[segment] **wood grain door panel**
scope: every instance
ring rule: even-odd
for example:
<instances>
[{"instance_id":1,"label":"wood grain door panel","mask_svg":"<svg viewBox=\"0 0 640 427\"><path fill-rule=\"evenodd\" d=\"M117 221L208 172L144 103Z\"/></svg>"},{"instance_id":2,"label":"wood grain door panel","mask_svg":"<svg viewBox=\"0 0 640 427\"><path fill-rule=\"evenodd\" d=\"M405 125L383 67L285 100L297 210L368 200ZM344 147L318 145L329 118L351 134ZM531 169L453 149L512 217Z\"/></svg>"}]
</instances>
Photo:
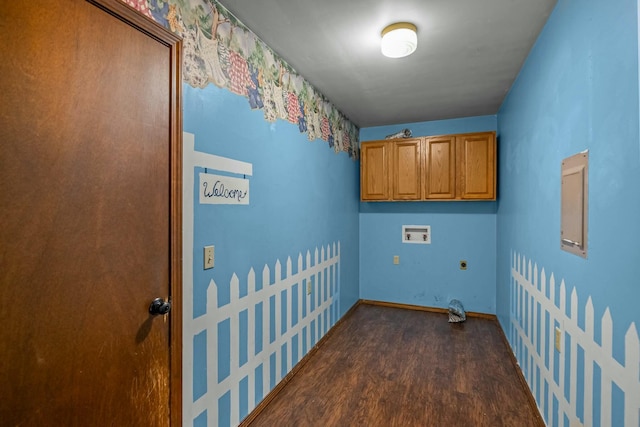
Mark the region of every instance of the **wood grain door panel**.
<instances>
[{"instance_id":1,"label":"wood grain door panel","mask_svg":"<svg viewBox=\"0 0 640 427\"><path fill-rule=\"evenodd\" d=\"M0 198L3 214L0 223L0 325L0 346L3 350L0 377L4 390L0 405L2 425L116 425L157 426L170 425L171 354L171 328L179 316L179 255L179 173L179 69L175 63L180 49L158 39L165 36L152 25L145 32L115 15L118 11L142 23L121 4L104 0L101 7L81 0L38 0L29 2L5 2L1 18L0 79L2 129ZM151 317L148 312L149 303L154 297L174 298L174 317Z\"/></svg>"},{"instance_id":2,"label":"wood grain door panel","mask_svg":"<svg viewBox=\"0 0 640 427\"><path fill-rule=\"evenodd\" d=\"M496 146L494 133L482 133L480 134L474 134L462 135L457 137L457 156L459 172L459 194L462 199L495 199L495 177L496 173L495 158L495 152Z\"/></svg>"},{"instance_id":3,"label":"wood grain door panel","mask_svg":"<svg viewBox=\"0 0 640 427\"><path fill-rule=\"evenodd\" d=\"M425 169L426 173L425 188L425 199L452 199L456 197L456 183L455 179L456 175L455 154L455 136L440 136L442 137L425 138Z\"/></svg>"},{"instance_id":4,"label":"wood grain door panel","mask_svg":"<svg viewBox=\"0 0 640 427\"><path fill-rule=\"evenodd\" d=\"M393 178L392 182L393 194L393 199L398 200L417 200L421 199L422 185L421 139L412 139L410 140L394 141L390 143L392 147L392 164Z\"/></svg>"},{"instance_id":5,"label":"wood grain door panel","mask_svg":"<svg viewBox=\"0 0 640 427\"><path fill-rule=\"evenodd\" d=\"M389 145L385 142L372 142L363 145L361 149L361 200L388 200L390 197L390 158Z\"/></svg>"}]
</instances>

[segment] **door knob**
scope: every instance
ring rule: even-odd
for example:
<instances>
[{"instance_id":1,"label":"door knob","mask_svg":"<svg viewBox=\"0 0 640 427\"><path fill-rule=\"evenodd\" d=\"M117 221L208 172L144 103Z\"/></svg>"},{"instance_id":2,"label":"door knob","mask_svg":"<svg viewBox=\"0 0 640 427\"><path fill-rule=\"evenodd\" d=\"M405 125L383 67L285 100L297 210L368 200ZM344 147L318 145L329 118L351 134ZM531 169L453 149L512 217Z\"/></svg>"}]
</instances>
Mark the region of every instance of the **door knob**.
<instances>
[{"instance_id":1,"label":"door knob","mask_svg":"<svg viewBox=\"0 0 640 427\"><path fill-rule=\"evenodd\" d=\"M166 302L161 298L155 298L151 303L149 307L149 313L153 315L164 315L168 313L171 309L171 302Z\"/></svg>"}]
</instances>

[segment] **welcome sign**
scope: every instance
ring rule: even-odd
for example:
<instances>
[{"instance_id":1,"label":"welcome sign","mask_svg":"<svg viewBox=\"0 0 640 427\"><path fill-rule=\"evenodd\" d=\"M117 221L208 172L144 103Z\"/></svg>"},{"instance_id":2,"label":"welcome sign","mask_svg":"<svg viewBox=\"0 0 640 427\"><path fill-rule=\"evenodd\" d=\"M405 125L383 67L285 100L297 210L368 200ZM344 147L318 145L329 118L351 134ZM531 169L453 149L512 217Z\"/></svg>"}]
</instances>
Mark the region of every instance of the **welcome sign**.
<instances>
[{"instance_id":1,"label":"welcome sign","mask_svg":"<svg viewBox=\"0 0 640 427\"><path fill-rule=\"evenodd\" d=\"M224 204L249 205L249 180L245 179L204 173L200 173L200 204Z\"/></svg>"}]
</instances>

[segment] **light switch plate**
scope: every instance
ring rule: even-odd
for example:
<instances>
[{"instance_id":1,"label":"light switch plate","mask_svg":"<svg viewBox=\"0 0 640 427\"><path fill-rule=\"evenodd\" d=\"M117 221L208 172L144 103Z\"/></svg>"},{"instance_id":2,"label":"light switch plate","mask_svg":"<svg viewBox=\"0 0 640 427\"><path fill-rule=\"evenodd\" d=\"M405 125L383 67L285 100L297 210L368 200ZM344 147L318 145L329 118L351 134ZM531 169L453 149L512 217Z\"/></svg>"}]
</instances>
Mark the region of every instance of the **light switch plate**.
<instances>
[{"instance_id":1,"label":"light switch plate","mask_svg":"<svg viewBox=\"0 0 640 427\"><path fill-rule=\"evenodd\" d=\"M214 268L214 257L215 255L214 250L214 246L212 245L210 246L205 246L204 249L204 269L209 269Z\"/></svg>"}]
</instances>

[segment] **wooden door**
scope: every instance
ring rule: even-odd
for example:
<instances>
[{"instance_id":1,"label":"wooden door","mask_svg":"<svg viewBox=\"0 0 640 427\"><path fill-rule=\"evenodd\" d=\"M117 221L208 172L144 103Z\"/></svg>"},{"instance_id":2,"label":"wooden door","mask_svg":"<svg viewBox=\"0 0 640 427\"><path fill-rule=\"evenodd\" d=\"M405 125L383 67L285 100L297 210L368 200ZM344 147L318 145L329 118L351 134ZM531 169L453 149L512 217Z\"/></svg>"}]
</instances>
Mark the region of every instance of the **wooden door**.
<instances>
[{"instance_id":1,"label":"wooden door","mask_svg":"<svg viewBox=\"0 0 640 427\"><path fill-rule=\"evenodd\" d=\"M417 200L421 199L422 185L421 139L410 139L390 142L392 148L392 178L393 200Z\"/></svg>"},{"instance_id":2,"label":"wooden door","mask_svg":"<svg viewBox=\"0 0 640 427\"><path fill-rule=\"evenodd\" d=\"M117 1L33 0L26 2L4 2L0 16L0 94L1 141L0 148L0 326L0 423L6 426L165 426L180 419L180 304L180 204L180 43L176 38ZM168 316L151 316L147 308L155 297L171 299L173 310Z\"/></svg>"},{"instance_id":3,"label":"wooden door","mask_svg":"<svg viewBox=\"0 0 640 427\"><path fill-rule=\"evenodd\" d=\"M378 141L374 142L369 142L362 144L361 149L361 200L390 200L390 174L389 170L390 160L389 146L387 141Z\"/></svg>"},{"instance_id":4,"label":"wooden door","mask_svg":"<svg viewBox=\"0 0 640 427\"><path fill-rule=\"evenodd\" d=\"M437 137L426 138L424 143L425 147L425 199L452 199L456 197L456 190L455 179L456 175L455 158L455 136L450 135Z\"/></svg>"},{"instance_id":5,"label":"wooden door","mask_svg":"<svg viewBox=\"0 0 640 427\"><path fill-rule=\"evenodd\" d=\"M495 156L496 145L494 132L460 135L457 138L457 156L459 183L459 194L461 199L495 199L495 183L496 173Z\"/></svg>"}]
</instances>

